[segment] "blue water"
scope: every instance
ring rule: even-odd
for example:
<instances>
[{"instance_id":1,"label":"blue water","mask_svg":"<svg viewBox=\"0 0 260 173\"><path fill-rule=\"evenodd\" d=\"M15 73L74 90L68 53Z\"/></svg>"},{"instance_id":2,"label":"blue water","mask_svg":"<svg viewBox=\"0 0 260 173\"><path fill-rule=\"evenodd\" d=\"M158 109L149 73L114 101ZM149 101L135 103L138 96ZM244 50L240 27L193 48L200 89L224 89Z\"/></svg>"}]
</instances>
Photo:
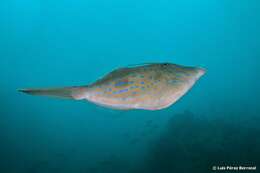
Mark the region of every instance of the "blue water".
<instances>
[{"instance_id":1,"label":"blue water","mask_svg":"<svg viewBox=\"0 0 260 173\"><path fill-rule=\"evenodd\" d=\"M158 1L142 0L109 0L71 0L1 0L0 5L0 89L1 98L0 121L0 172L7 173L155 173L197 173L210 172L213 166L257 166L260 170L260 107L259 102L260 46L260 22L259 0L201 0L197 1L187 0L162 0ZM179 64L204 67L208 70L191 91L170 108L159 111L118 111L102 108L87 102L54 99L42 97L33 97L17 92L17 88L86 85L116 68L145 62L170 62Z\"/></svg>"}]
</instances>

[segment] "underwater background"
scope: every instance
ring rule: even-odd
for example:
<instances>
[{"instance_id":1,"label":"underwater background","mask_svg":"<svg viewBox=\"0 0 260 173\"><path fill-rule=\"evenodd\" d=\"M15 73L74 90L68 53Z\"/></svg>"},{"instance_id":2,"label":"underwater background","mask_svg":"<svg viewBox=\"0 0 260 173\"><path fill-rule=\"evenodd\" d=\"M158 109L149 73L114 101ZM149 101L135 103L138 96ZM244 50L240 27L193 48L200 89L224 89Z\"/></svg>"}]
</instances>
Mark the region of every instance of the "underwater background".
<instances>
[{"instance_id":1,"label":"underwater background","mask_svg":"<svg viewBox=\"0 0 260 173\"><path fill-rule=\"evenodd\" d=\"M260 50L260 2L256 0L161 0L157 1L141 0L73 0L0 0L0 84L1 88L0 125L0 173L166 173L196 173L211 172L213 166L257 166L257 172L260 168L260 109L259 98ZM64 86L85 85L94 81L115 68L147 62L167 62L207 68L207 72L185 96L169 108L158 111L135 110L131 111L117 111L104 108L82 101L62 100L43 97L33 97L17 92L17 88Z\"/></svg>"}]
</instances>

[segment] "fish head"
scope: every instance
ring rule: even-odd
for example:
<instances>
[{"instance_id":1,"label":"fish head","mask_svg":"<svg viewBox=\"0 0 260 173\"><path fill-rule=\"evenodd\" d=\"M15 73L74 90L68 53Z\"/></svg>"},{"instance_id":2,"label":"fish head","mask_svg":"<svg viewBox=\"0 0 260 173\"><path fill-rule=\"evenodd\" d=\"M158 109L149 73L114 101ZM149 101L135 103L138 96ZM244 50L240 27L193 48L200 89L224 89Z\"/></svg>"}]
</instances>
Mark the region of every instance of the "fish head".
<instances>
[{"instance_id":1,"label":"fish head","mask_svg":"<svg viewBox=\"0 0 260 173\"><path fill-rule=\"evenodd\" d=\"M206 70L204 68L198 67L182 67L186 72L188 74L194 79L197 80L206 73Z\"/></svg>"},{"instance_id":2,"label":"fish head","mask_svg":"<svg viewBox=\"0 0 260 173\"><path fill-rule=\"evenodd\" d=\"M205 69L200 67L196 67L184 66L171 63L163 63L159 64L160 68L169 76L173 78L171 79L188 80L195 80L195 81L199 79L200 77L204 75L206 71Z\"/></svg>"},{"instance_id":3,"label":"fish head","mask_svg":"<svg viewBox=\"0 0 260 173\"><path fill-rule=\"evenodd\" d=\"M161 106L155 107L158 109L164 108L169 106L174 103L186 93L196 82L201 76L205 74L205 69L197 67L189 67L175 64L167 63L161 63L163 64L158 64L158 68L160 68L162 82L161 84L162 92L160 92L160 103L156 104Z\"/></svg>"}]
</instances>

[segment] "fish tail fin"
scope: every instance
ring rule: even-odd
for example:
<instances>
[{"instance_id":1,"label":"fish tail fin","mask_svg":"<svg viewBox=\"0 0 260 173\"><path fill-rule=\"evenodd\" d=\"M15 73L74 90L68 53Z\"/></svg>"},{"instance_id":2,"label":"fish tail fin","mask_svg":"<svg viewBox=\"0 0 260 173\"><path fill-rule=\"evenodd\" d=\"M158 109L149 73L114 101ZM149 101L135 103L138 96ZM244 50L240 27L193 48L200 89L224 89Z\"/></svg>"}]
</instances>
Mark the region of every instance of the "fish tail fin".
<instances>
[{"instance_id":1,"label":"fish tail fin","mask_svg":"<svg viewBox=\"0 0 260 173\"><path fill-rule=\"evenodd\" d=\"M61 98L67 99L71 99L80 100L86 98L86 96L88 88L87 86L80 86L76 87L72 87L54 88L47 88L29 89L19 89L18 91L28 94L32 95L47 96Z\"/></svg>"}]
</instances>

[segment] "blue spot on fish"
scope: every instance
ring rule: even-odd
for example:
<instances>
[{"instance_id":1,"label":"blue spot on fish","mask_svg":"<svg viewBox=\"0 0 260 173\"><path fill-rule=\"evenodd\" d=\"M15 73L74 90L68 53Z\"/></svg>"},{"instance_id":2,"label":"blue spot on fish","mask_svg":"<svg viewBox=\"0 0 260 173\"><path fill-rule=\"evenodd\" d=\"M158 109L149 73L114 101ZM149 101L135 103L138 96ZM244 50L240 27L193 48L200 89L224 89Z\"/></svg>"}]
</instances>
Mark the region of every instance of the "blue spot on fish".
<instances>
[{"instance_id":1,"label":"blue spot on fish","mask_svg":"<svg viewBox=\"0 0 260 173\"><path fill-rule=\"evenodd\" d=\"M129 91L128 90L128 88L124 89L118 91L114 91L113 94L119 94L125 92Z\"/></svg>"},{"instance_id":2,"label":"blue spot on fish","mask_svg":"<svg viewBox=\"0 0 260 173\"><path fill-rule=\"evenodd\" d=\"M140 87L138 86L131 86L130 89L134 89Z\"/></svg>"},{"instance_id":3,"label":"blue spot on fish","mask_svg":"<svg viewBox=\"0 0 260 173\"><path fill-rule=\"evenodd\" d=\"M120 90L119 89L119 93L127 92L128 91L127 87L126 89Z\"/></svg>"},{"instance_id":4,"label":"blue spot on fish","mask_svg":"<svg viewBox=\"0 0 260 173\"><path fill-rule=\"evenodd\" d=\"M98 95L100 94L103 94L103 92L101 91L99 91L97 92L94 93Z\"/></svg>"},{"instance_id":5,"label":"blue spot on fish","mask_svg":"<svg viewBox=\"0 0 260 173\"><path fill-rule=\"evenodd\" d=\"M116 88L118 86L120 86L128 84L128 81L120 81L116 83L115 84Z\"/></svg>"},{"instance_id":6,"label":"blue spot on fish","mask_svg":"<svg viewBox=\"0 0 260 173\"><path fill-rule=\"evenodd\" d=\"M145 84L145 82L143 81L141 81L140 84Z\"/></svg>"}]
</instances>

